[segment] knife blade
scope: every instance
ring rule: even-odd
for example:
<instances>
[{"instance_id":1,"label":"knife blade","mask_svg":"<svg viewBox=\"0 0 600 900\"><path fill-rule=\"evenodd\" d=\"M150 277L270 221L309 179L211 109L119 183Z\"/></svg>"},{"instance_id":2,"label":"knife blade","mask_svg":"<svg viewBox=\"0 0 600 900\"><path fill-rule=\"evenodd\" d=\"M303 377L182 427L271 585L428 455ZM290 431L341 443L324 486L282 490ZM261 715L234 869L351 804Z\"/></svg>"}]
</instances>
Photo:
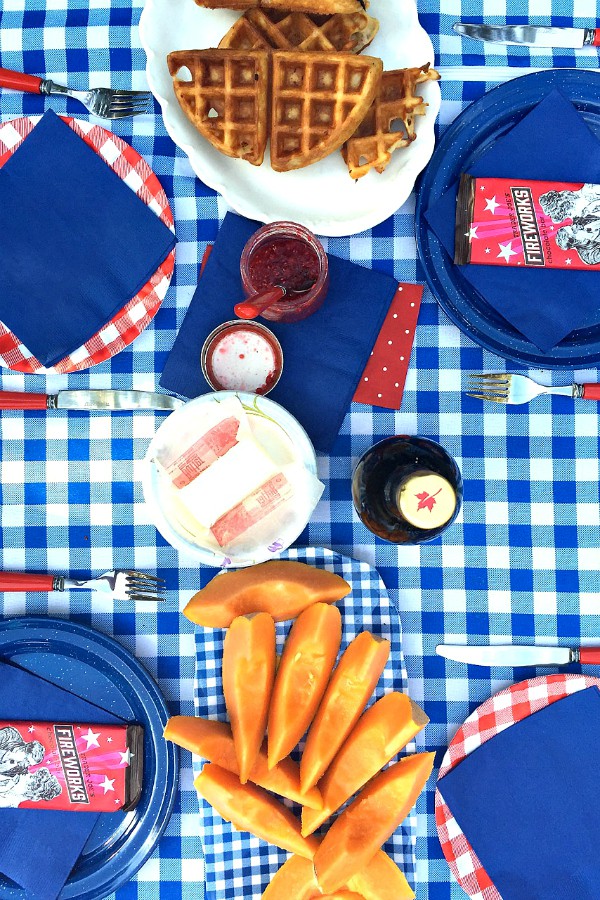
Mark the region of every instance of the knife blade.
<instances>
[{"instance_id":1,"label":"knife blade","mask_svg":"<svg viewBox=\"0 0 600 900\"><path fill-rule=\"evenodd\" d=\"M27 410L52 410L56 409L73 410L140 410L171 411L183 405L184 401L169 395L137 390L123 390L97 389L95 390L69 390L49 395L41 393L0 391L0 409Z\"/></svg>"},{"instance_id":2,"label":"knife blade","mask_svg":"<svg viewBox=\"0 0 600 900\"><path fill-rule=\"evenodd\" d=\"M600 46L600 29L592 28L573 28L563 27L519 25L515 26L505 25L488 25L480 23L455 22L452 29L457 33L478 40L497 43L527 46L562 48L582 48L586 46Z\"/></svg>"},{"instance_id":3,"label":"knife blade","mask_svg":"<svg viewBox=\"0 0 600 900\"><path fill-rule=\"evenodd\" d=\"M571 663L592 664L600 664L600 647L588 647L576 648L536 646L502 645L481 646L453 645L441 644L436 647L437 654L451 660L467 664L490 667L551 666L559 666Z\"/></svg>"}]
</instances>

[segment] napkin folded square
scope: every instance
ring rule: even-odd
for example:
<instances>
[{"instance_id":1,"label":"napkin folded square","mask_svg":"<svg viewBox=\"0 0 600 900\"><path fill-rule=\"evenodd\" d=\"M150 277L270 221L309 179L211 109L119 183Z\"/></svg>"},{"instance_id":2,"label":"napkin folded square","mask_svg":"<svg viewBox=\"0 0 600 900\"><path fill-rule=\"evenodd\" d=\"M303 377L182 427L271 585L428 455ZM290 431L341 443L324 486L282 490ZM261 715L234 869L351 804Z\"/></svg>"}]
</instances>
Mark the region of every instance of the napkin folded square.
<instances>
[{"instance_id":1,"label":"napkin folded square","mask_svg":"<svg viewBox=\"0 0 600 900\"><path fill-rule=\"evenodd\" d=\"M555 702L509 727L476 749L450 771L438 784L440 792L473 849L504 900L597 900L599 895L600 869L598 838L600 831L600 690L591 687Z\"/></svg>"},{"instance_id":2,"label":"napkin folded square","mask_svg":"<svg viewBox=\"0 0 600 900\"><path fill-rule=\"evenodd\" d=\"M397 287L396 281L390 276L329 255L330 288L322 307L306 319L296 323L265 322L281 342L284 360L282 377L268 397L284 406L304 426L316 449L325 452L329 450L338 432ZM240 258L243 247L259 224L231 213L227 213L160 380L160 385L166 390L190 398L206 393L209 388L201 371L200 354L204 340L213 329L223 322L234 318L233 306L244 299L240 274Z\"/></svg>"},{"instance_id":3,"label":"napkin folded square","mask_svg":"<svg viewBox=\"0 0 600 900\"><path fill-rule=\"evenodd\" d=\"M175 245L175 235L113 170L54 113L49 110L0 170L0 319L45 367L54 364L85 343L141 289Z\"/></svg>"},{"instance_id":4,"label":"napkin folded square","mask_svg":"<svg viewBox=\"0 0 600 900\"><path fill-rule=\"evenodd\" d=\"M600 321L599 272L546 270L492 266L468 265L458 267L462 275L497 312L541 350L547 352L573 331ZM474 163L468 167L468 173L480 177L518 177L535 180L600 183L600 143L573 104L558 91L554 90L504 136L479 155ZM457 182L425 211L426 219L450 256L454 257L454 231ZM562 137L557 139L557 128Z\"/></svg>"},{"instance_id":5,"label":"napkin folded square","mask_svg":"<svg viewBox=\"0 0 600 900\"><path fill-rule=\"evenodd\" d=\"M0 810L0 872L21 886L30 900L56 900L97 822L99 814L28 809L24 810L5 808ZM0 659L0 721L52 721L57 720L108 724L121 722L119 718L12 663Z\"/></svg>"}]
</instances>

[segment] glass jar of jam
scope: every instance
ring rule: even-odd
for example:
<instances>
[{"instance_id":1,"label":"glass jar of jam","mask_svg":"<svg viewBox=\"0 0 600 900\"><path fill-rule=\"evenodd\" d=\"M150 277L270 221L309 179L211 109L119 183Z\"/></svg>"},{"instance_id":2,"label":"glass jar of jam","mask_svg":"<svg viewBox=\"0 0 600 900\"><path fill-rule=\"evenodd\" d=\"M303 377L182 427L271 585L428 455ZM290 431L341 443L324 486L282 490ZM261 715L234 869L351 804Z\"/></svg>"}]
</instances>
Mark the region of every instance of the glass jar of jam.
<instances>
[{"instance_id":1,"label":"glass jar of jam","mask_svg":"<svg viewBox=\"0 0 600 900\"><path fill-rule=\"evenodd\" d=\"M463 490L461 473L456 463L443 447L428 438L398 435L380 441L363 454L353 474L352 489L354 506L363 524L378 537L396 544L417 544L433 540L454 522L460 509Z\"/></svg>"},{"instance_id":2,"label":"glass jar of jam","mask_svg":"<svg viewBox=\"0 0 600 900\"><path fill-rule=\"evenodd\" d=\"M225 390L236 390L264 395L274 388L280 377L283 366L283 353L278 340L269 329L257 322L236 319L226 322L214 329L205 340L201 353L201 364L203 373L210 386L216 391Z\"/></svg>"},{"instance_id":3,"label":"glass jar of jam","mask_svg":"<svg viewBox=\"0 0 600 900\"><path fill-rule=\"evenodd\" d=\"M264 226L256 231L247 242L242 253L240 265L242 284L246 297L250 297L278 286L286 289L286 296L260 313L263 318L273 321L294 322L307 317L319 309L325 298L329 284L328 261L324 248L312 232L300 225L292 222L276 222Z\"/></svg>"}]
</instances>

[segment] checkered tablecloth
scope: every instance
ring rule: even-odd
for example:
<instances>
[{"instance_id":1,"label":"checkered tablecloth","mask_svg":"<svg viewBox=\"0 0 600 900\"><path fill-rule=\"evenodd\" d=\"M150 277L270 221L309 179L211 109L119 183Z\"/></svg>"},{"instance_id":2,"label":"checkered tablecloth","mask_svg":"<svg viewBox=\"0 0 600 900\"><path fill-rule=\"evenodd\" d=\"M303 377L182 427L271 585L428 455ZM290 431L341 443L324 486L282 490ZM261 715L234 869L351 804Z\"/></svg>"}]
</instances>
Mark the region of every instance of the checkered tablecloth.
<instances>
[{"instance_id":1,"label":"checkered tablecloth","mask_svg":"<svg viewBox=\"0 0 600 900\"><path fill-rule=\"evenodd\" d=\"M438 749L438 765L451 736L471 711L500 687L535 673L528 671L470 669L435 656L437 642L539 641L569 643L600 638L597 584L600 543L599 424L596 404L545 398L523 408L482 407L460 394L462 372L504 369L504 362L477 347L451 324L426 288L401 412L396 414L354 404L330 455L319 457L319 473L327 489L301 542L333 549L376 566L401 611L404 649L412 697L424 706L432 722L417 741L417 749ZM211 573L169 548L153 528L141 498L141 459L161 417L154 414L8 413L0 415L1 567L89 575L115 566L157 570L169 583L169 601L159 608L120 607L76 596L3 595L4 616L46 612L72 618L117 637L157 678L173 713L193 714L194 640L192 627L178 611ZM226 205L195 178L186 158L166 134L157 107L154 115L115 122L111 127L146 158L163 184L172 205L179 241L174 279L161 310L144 334L115 358L81 374L47 377L0 372L0 388L32 390L93 387L154 388L193 292L204 247L215 238ZM144 61L137 29L141 8L118 0L3 0L0 15L0 66L50 75L75 85L145 86ZM349 477L360 454L375 441L397 432L426 435L441 441L462 467L466 493L460 519L439 541L417 547L395 547L375 540L353 514ZM440 129L505 75L506 67L598 66L597 51L547 53L469 45L451 33L450 24L457 18L504 20L506 0L445 1L419 0L421 19L434 38L442 67L465 64L487 68L456 71L443 79ZM175 813L156 852L132 882L117 892L117 900L196 899L202 892L198 809L189 754L182 753L181 793ZM401 281L424 281L415 255L412 198L394 217L366 234L327 241L329 251L392 273ZM434 829L434 780L418 802L418 900L457 900L465 895L453 881ZM519 1L510 4L511 16L539 22L590 24L597 14L594 0ZM0 91L0 119L39 114L50 102L55 110L86 118L78 104ZM568 383L571 374L553 374L556 383ZM554 140L565 140L558 123Z\"/></svg>"}]
</instances>

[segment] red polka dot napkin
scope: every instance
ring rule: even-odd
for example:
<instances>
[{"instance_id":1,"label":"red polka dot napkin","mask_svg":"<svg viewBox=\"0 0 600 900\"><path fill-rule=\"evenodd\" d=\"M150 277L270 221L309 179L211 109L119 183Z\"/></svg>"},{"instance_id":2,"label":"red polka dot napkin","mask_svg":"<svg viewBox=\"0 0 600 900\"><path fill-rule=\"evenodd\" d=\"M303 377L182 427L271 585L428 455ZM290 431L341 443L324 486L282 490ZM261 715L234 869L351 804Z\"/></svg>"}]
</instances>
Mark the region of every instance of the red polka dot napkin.
<instances>
[{"instance_id":1,"label":"red polka dot napkin","mask_svg":"<svg viewBox=\"0 0 600 900\"><path fill-rule=\"evenodd\" d=\"M396 410L400 408L410 358L423 290L421 285L403 283L399 285L353 398L357 402Z\"/></svg>"}]
</instances>

